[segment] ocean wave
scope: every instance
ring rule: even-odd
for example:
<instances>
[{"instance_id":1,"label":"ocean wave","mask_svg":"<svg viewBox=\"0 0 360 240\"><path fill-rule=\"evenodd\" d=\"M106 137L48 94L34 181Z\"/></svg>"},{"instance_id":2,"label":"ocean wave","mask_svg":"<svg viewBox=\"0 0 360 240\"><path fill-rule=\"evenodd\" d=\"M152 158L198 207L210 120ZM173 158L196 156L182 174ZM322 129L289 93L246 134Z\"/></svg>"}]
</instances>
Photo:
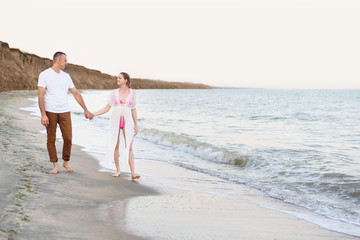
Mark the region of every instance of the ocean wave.
<instances>
[{"instance_id":1,"label":"ocean wave","mask_svg":"<svg viewBox=\"0 0 360 240\"><path fill-rule=\"evenodd\" d=\"M155 129L151 129L143 128L140 132L140 136L144 139L155 143L167 146L195 155L200 158L206 160L220 163L233 164L241 167L245 166L248 161L247 157L240 155L236 153L220 147L217 147L211 144L207 143L200 142L193 138L188 136L175 134L176 133L170 132L160 131Z\"/></svg>"},{"instance_id":2,"label":"ocean wave","mask_svg":"<svg viewBox=\"0 0 360 240\"><path fill-rule=\"evenodd\" d=\"M83 116L84 114L84 112L72 111L71 114L79 116Z\"/></svg>"}]
</instances>

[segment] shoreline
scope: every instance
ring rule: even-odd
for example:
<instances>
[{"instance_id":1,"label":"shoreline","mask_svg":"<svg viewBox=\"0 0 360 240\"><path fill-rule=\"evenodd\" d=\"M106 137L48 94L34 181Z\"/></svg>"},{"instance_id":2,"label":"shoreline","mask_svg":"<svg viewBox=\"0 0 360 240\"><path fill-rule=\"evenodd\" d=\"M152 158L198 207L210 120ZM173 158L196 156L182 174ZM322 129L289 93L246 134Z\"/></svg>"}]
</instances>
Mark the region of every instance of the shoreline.
<instances>
[{"instance_id":1,"label":"shoreline","mask_svg":"<svg viewBox=\"0 0 360 240\"><path fill-rule=\"evenodd\" d=\"M12 190L12 196L0 201L4 207L2 214L0 237L4 236L16 238L57 239L63 238L76 239L187 239L306 239L359 239L359 238L325 229L289 214L262 207L257 203L263 201L243 190L241 202L205 193L175 189L150 180L150 176L142 176L138 182L130 181L130 176L124 172L120 178L114 179L109 172L100 172L100 167L95 158L81 150L80 146L73 145L71 166L75 169L75 173L67 173L62 167L56 176L46 173L53 168L48 159L46 147L46 135L39 132L43 128L38 118L18 109L34 103L26 99L30 96L36 96L35 92L19 92L0 94L2 114L1 118L3 145L2 154L6 160L0 164L1 180L5 180L8 190ZM152 161L142 160L135 164L138 171L158 176L165 173L175 181L177 176L191 175L188 170L168 164ZM12 102L16 99L15 106L3 105ZM62 143L58 143L57 148L61 153ZM2 231L6 225L6 232ZM4 194L9 191L0 191Z\"/></svg>"},{"instance_id":2,"label":"shoreline","mask_svg":"<svg viewBox=\"0 0 360 240\"><path fill-rule=\"evenodd\" d=\"M59 158L60 172L55 175L47 173L52 169L52 165L49 161L46 146L46 135L39 133L43 128L37 117L33 117L18 108L34 104L26 98L36 95L31 92L14 92L0 94L1 102L2 138L7 140L1 152L3 160L0 164L2 180L7 178L6 186L2 186L2 200L0 237L5 237L11 239L124 239L144 239L144 238L126 233L110 224L105 223L96 218L96 212L99 205L116 200L124 200L137 196L157 194L154 190L131 181L125 174L118 178L113 178L109 173L99 172L99 166L94 158L81 150L81 146L73 145L72 150L72 158L69 163L76 171L69 173L62 167L62 160ZM57 141L57 148L59 157L62 150L62 143ZM3 171L8 173L5 178Z\"/></svg>"}]
</instances>

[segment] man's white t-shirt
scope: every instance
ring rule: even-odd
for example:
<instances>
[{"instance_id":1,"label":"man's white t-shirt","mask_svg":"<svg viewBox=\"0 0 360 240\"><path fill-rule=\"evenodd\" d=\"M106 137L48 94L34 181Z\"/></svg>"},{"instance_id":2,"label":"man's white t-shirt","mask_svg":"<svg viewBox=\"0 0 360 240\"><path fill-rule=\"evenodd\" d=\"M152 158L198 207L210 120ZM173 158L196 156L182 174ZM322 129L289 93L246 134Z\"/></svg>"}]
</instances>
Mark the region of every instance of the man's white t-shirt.
<instances>
[{"instance_id":1,"label":"man's white t-shirt","mask_svg":"<svg viewBox=\"0 0 360 240\"><path fill-rule=\"evenodd\" d=\"M70 75L60 70L60 73L56 73L52 68L49 68L40 73L38 81L38 87L42 87L46 88L45 93L44 99L45 105L45 111L56 113L60 113L69 112L70 108L68 102L68 90L75 87L71 78Z\"/></svg>"}]
</instances>

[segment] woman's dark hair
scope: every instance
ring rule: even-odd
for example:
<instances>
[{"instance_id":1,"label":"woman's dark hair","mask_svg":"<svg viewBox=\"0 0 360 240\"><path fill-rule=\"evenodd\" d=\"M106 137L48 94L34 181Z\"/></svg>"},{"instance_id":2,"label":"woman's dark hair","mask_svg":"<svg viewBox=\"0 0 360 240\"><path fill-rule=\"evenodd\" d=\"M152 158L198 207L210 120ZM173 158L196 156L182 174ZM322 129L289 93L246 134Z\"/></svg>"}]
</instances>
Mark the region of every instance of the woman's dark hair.
<instances>
[{"instance_id":1,"label":"woman's dark hair","mask_svg":"<svg viewBox=\"0 0 360 240\"><path fill-rule=\"evenodd\" d=\"M122 72L120 73L124 78L125 79L127 80L126 85L130 88L131 83L131 79L129 74L125 72Z\"/></svg>"}]
</instances>

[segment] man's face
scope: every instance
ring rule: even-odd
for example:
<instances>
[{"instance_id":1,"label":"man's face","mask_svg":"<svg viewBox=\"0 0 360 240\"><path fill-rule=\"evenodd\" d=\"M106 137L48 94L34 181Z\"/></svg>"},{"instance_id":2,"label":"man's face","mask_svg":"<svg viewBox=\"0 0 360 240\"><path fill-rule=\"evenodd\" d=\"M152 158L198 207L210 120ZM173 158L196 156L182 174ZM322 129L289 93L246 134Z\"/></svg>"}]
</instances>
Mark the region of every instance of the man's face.
<instances>
[{"instance_id":1,"label":"man's face","mask_svg":"<svg viewBox=\"0 0 360 240\"><path fill-rule=\"evenodd\" d=\"M68 64L67 61L67 56L65 55L61 55L61 56L58 60L58 62L60 69L64 69L67 65Z\"/></svg>"}]
</instances>

